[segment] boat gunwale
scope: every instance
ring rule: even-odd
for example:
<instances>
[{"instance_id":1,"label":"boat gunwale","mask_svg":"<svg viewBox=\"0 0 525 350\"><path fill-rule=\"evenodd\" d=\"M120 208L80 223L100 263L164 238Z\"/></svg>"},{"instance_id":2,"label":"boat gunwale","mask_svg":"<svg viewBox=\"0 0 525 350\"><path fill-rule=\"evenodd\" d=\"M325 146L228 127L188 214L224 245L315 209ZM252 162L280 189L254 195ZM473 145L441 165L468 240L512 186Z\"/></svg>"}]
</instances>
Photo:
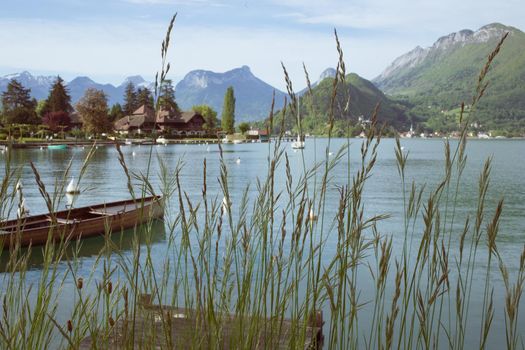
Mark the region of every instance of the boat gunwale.
<instances>
[{"instance_id":1,"label":"boat gunwale","mask_svg":"<svg viewBox=\"0 0 525 350\"><path fill-rule=\"evenodd\" d=\"M129 213L150 207L156 203L161 203L162 196L157 195L135 199L122 200L114 202L86 206L77 208L73 208L51 213L45 213L20 219L16 219L0 222L0 236L14 234L19 230L28 234L53 227L56 228L61 228L81 223L91 223L97 220L104 220L119 215L119 213L110 214L106 215L91 213L93 210L103 208L105 209L118 206L129 203L135 204L135 208L131 210L122 213ZM89 218L75 220L75 215L71 215L73 212L81 214L89 213L97 216ZM60 222L56 220L53 223L53 218L57 218L62 214L66 214L66 217L61 219L71 220L71 222ZM24 229L24 225L30 225L33 223L49 223L38 227Z\"/></svg>"}]
</instances>

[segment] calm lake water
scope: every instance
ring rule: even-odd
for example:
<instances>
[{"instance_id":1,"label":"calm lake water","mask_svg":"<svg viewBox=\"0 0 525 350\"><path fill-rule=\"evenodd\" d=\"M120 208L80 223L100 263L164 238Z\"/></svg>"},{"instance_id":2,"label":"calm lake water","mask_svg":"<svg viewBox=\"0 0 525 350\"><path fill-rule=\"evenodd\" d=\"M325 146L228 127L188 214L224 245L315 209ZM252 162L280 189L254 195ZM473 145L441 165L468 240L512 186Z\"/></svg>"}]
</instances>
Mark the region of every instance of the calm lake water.
<instances>
[{"instance_id":1,"label":"calm lake water","mask_svg":"<svg viewBox=\"0 0 525 350\"><path fill-rule=\"evenodd\" d=\"M461 227L466 216L475 216L479 175L488 156L493 158L490 187L487 203L487 216L491 216L500 198L505 199L498 240L498 246L511 274L516 271L525 240L525 140L469 140L467 148L468 160L462 179L461 190L458 199L457 222ZM403 220L402 193L394 150L395 140L384 139L379 147L378 159L371 178L365 188L364 199L367 215L390 214L390 218L382 222L379 228L382 234L393 236L394 255L400 255L403 239ZM152 174L151 182L160 189L159 169L157 156L173 171L180 160L184 164L180 180L184 189L192 200L198 201L201 195L202 185L203 159L207 159L208 195L222 197L217 179L221 175L218 145L172 145L153 147ZM65 150L12 150L13 166L21 168L26 202L32 214L46 212L46 207L36 185L28 161L34 162L49 192L54 190L57 180L62 178L66 166L72 160L72 174L77 176L88 149L73 148ZM75 207L129 198L124 172L118 161L116 150L112 147L98 147L81 183L82 194L75 199ZM229 172L229 183L234 212L247 186L249 199L253 201L257 192L256 178L264 179L268 166L269 144L223 145L224 156ZM434 189L444 174L444 141L437 139L401 139L405 152L410 152L407 167L407 182L415 181L418 185L427 184L428 189ZM293 173L298 179L303 172L303 156L307 168L325 157L326 139L307 139L305 153L291 151L290 143L283 145L288 155ZM494 295L496 309L489 347L505 344L504 321L504 289L500 275L496 270L492 277L495 288ZM336 186L348 182L348 159L345 155L334 171L327 197L326 215L333 218L337 211L338 195ZM150 146L127 146L122 148L128 167L133 171L146 171ZM84 241L80 264L81 272L89 273L102 243L99 238ZM479 265L479 274L474 274L475 281L479 279L480 288L473 291L471 316L474 320L482 302L485 266ZM352 139L350 149L350 169L354 174L360 163L360 147L362 140ZM327 262L335 252L336 232L329 234L324 256ZM164 228L161 223L154 238L156 249L161 251L166 242ZM31 270L27 274L28 280L37 281L40 275L38 256L34 258ZM332 143L331 150L334 154L347 140L335 139ZM283 189L285 182L284 169L281 165L282 176L277 176L276 187ZM0 176L4 176L5 155L0 155ZM159 254L155 262L162 270L163 254ZM370 283L363 281L363 295L371 288ZM477 347L478 333L473 338L466 341ZM452 239L452 252L458 249L458 239ZM521 308L521 319L525 319L524 308ZM176 198L173 198L173 208L177 208ZM60 207L65 208L66 197ZM0 273L0 284L4 277ZM451 141L453 148L457 141Z\"/></svg>"}]
</instances>

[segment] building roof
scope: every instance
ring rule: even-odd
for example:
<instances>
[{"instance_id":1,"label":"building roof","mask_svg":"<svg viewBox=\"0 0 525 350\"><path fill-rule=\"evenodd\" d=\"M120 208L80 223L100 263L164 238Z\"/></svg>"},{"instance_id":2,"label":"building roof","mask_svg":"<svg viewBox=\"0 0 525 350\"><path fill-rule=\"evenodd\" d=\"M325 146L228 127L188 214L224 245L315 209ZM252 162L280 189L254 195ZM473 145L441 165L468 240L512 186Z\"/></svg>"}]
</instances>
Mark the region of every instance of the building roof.
<instances>
[{"instance_id":1,"label":"building roof","mask_svg":"<svg viewBox=\"0 0 525 350\"><path fill-rule=\"evenodd\" d=\"M268 134L267 130L263 129L252 129L247 131L247 134L251 136L268 136Z\"/></svg>"},{"instance_id":2,"label":"building roof","mask_svg":"<svg viewBox=\"0 0 525 350\"><path fill-rule=\"evenodd\" d=\"M194 111L188 111L186 112L182 112L179 118L179 121L177 122L187 123L193 119L194 117L198 116L202 118L204 117L199 113Z\"/></svg>"},{"instance_id":3,"label":"building roof","mask_svg":"<svg viewBox=\"0 0 525 350\"><path fill-rule=\"evenodd\" d=\"M182 112L183 113L170 109L163 109L158 112L156 118L154 118L154 110L144 105L134 111L132 115L121 118L114 123L115 130L122 131L126 131L132 128L138 128L142 127L144 123L171 124L186 124L191 121L195 117L199 117L203 119L202 115L194 111Z\"/></svg>"},{"instance_id":4,"label":"building roof","mask_svg":"<svg viewBox=\"0 0 525 350\"><path fill-rule=\"evenodd\" d=\"M153 119L155 114L154 110L150 107L146 105L142 105L131 114L134 115L142 115L148 117L148 119Z\"/></svg>"}]
</instances>

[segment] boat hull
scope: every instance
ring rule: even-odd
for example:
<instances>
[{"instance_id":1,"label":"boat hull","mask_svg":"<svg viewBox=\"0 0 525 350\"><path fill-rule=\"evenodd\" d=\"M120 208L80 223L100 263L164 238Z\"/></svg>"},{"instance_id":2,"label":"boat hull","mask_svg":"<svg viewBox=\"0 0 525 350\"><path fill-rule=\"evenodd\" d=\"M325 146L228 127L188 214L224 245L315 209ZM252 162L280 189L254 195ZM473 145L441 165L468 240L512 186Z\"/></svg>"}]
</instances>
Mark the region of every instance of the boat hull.
<instances>
[{"instance_id":1,"label":"boat hull","mask_svg":"<svg viewBox=\"0 0 525 350\"><path fill-rule=\"evenodd\" d=\"M67 145L63 144L59 144L55 145L48 145L47 148L51 150L63 150L67 149Z\"/></svg>"},{"instance_id":2,"label":"boat hull","mask_svg":"<svg viewBox=\"0 0 525 350\"><path fill-rule=\"evenodd\" d=\"M161 197L157 196L142 199L121 201L57 212L50 214L39 215L16 220L12 220L0 223L0 248L13 247L18 241L21 246L45 244L48 240L59 241L64 239L73 240L104 234L131 228L144 223L152 219L159 219L163 217L164 211Z\"/></svg>"},{"instance_id":3,"label":"boat hull","mask_svg":"<svg viewBox=\"0 0 525 350\"><path fill-rule=\"evenodd\" d=\"M304 142L302 141L296 141L292 142L292 146L291 144L292 149L304 149L305 147Z\"/></svg>"}]
</instances>

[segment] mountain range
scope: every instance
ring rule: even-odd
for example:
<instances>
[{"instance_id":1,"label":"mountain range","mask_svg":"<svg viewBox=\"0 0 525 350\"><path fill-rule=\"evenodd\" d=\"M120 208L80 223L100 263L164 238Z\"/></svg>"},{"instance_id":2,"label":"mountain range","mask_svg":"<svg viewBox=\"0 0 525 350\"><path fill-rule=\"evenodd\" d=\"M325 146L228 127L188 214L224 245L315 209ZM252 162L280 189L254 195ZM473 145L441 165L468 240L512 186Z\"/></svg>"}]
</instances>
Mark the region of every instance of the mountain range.
<instances>
[{"instance_id":1,"label":"mountain range","mask_svg":"<svg viewBox=\"0 0 525 350\"><path fill-rule=\"evenodd\" d=\"M439 38L432 46L425 48L418 47L398 58L377 77L373 81L380 89L392 97L406 102L410 105L413 116L422 120L439 119L440 114L446 116L449 111L456 109L463 102L469 104L477 86L479 73L487 61L487 57L495 48L505 33L509 33L486 78L489 84L473 118L487 129L502 129L525 128L525 33L516 28L496 23L481 27L477 31L463 30Z\"/></svg>"},{"instance_id":2,"label":"mountain range","mask_svg":"<svg viewBox=\"0 0 525 350\"><path fill-rule=\"evenodd\" d=\"M515 28L495 23L481 27L475 31L465 29L439 38L432 46L424 48L419 46L394 60L382 73L371 82L354 74L347 76L348 86L353 95L348 117L367 116L376 102L382 102L381 119L399 127L404 127L411 122L435 129L447 124L452 128L456 128L457 124L448 112L456 110L462 102L470 103L476 87L479 73L491 52L505 33L510 33L487 76L489 85L481 102L477 107L474 121L488 129L525 129L525 33ZM281 109L286 94L266 83L254 75L247 65L221 73L204 70L195 70L188 73L175 87L176 100L182 109L186 110L197 104L208 104L220 115L226 89L233 85L236 99L236 122L262 120L268 116L273 93L275 92L275 110ZM135 86L152 88L153 84L138 76L130 76L118 86L97 83L87 77L78 77L66 83L73 101L78 101L88 87L100 89L106 93L110 104L123 102L124 90L128 82L133 82ZM0 92L4 91L10 79L15 78L31 90L32 96L38 99L45 99L56 76L35 76L25 72L0 77ZM315 107L320 119L327 112L326 95L329 89L328 81L335 76L335 69L329 68L322 73L317 81L312 84L313 92L320 102ZM300 97L306 94L306 88L297 93Z\"/></svg>"},{"instance_id":3,"label":"mountain range","mask_svg":"<svg viewBox=\"0 0 525 350\"><path fill-rule=\"evenodd\" d=\"M205 104L209 105L220 114L222 109L225 92L229 86L233 87L236 101L235 112L235 117L236 121L253 121L262 119L268 116L272 101L273 92L275 91L275 108L281 108L283 104L285 93L271 86L255 76L248 66L243 66L223 73L219 73L203 70L195 70L188 73L175 87L177 102L182 109L189 109L194 105Z\"/></svg>"},{"instance_id":4,"label":"mountain range","mask_svg":"<svg viewBox=\"0 0 525 350\"><path fill-rule=\"evenodd\" d=\"M251 121L264 119L269 113L272 100L272 96L275 90L275 110L282 108L286 94L261 80L254 75L248 66L243 66L223 73L219 73L203 70L195 70L188 73L175 87L177 103L184 110L191 109L192 105L208 104L221 115L224 95L228 86L233 86L236 99L236 121ZM137 87L146 87L153 90L153 83L147 82L140 75L127 77L118 87L111 84L100 84L85 76L77 77L67 83L67 87L73 103L77 102L88 88L100 89L106 93L110 105L123 102L125 88L130 81ZM24 72L0 77L0 93L4 91L11 79L16 79L25 87L31 89L31 95L38 100L47 98L50 89L57 76L34 76L25 70ZM315 86L326 77L335 76L335 69L329 68L322 73L318 81L314 82L311 86ZM298 93L303 94L306 89Z\"/></svg>"},{"instance_id":5,"label":"mountain range","mask_svg":"<svg viewBox=\"0 0 525 350\"><path fill-rule=\"evenodd\" d=\"M334 127L332 135L337 136L346 136L349 126L347 122L351 120L356 127L352 127L351 134L357 134L361 131L360 124L368 122L374 112L376 105L380 105L377 117L379 125L385 123L398 129L405 129L409 123L405 106L389 98L371 82L354 73L345 75L345 86L339 83L334 108ZM335 76L335 70L329 69L323 73L318 81L312 85L311 93L303 93L299 98L299 116L301 120L303 131L320 135L328 134L328 129L333 91L333 80ZM284 123L285 130L297 129L297 116L287 113ZM274 125L278 131L283 115L282 110L277 116L277 121ZM349 95L350 102L346 110Z\"/></svg>"}]
</instances>

